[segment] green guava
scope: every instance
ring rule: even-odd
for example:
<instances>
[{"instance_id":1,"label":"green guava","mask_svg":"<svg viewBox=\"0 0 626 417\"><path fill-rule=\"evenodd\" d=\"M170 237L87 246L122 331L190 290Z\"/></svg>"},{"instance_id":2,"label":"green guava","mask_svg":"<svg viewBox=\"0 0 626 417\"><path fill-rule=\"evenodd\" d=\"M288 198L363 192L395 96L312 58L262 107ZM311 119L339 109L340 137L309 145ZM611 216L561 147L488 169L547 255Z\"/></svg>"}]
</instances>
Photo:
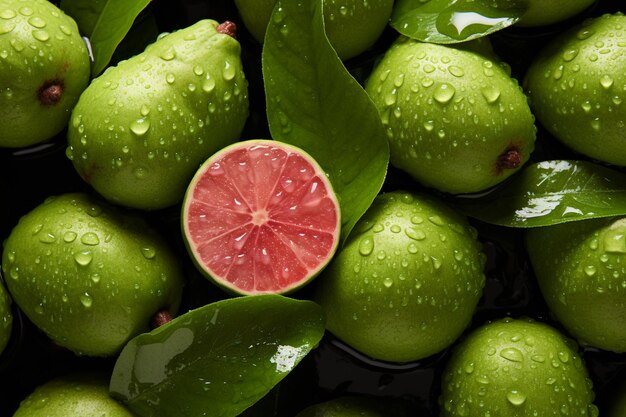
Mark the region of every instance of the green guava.
<instances>
[{"instance_id":1,"label":"green guava","mask_svg":"<svg viewBox=\"0 0 626 417\"><path fill-rule=\"evenodd\" d=\"M490 53L482 53L472 42L458 46L437 45L400 37L390 48L374 68L364 87L381 114L390 146L390 163L406 172L422 184L452 194L480 192L498 184L521 168L528 159L534 147L536 130L527 100L516 80L510 77L509 68Z\"/></svg>"},{"instance_id":2,"label":"green guava","mask_svg":"<svg viewBox=\"0 0 626 417\"><path fill-rule=\"evenodd\" d=\"M442 389L440 399L441 417L482 417L486 416L529 417L560 417L565 416L598 417L598 408L593 404L594 394L586 367L578 353L576 344L548 325L530 320L505 318L482 326L475 330L454 349L442 376Z\"/></svg>"},{"instance_id":3,"label":"green guava","mask_svg":"<svg viewBox=\"0 0 626 417\"><path fill-rule=\"evenodd\" d=\"M202 20L190 26L163 36L141 53L108 69L91 83L81 96L73 112L69 126L67 154L80 176L105 198L117 204L143 209L161 209L181 202L188 183L200 164L209 156L222 147L238 140L248 115L248 89L240 57L241 47L232 35L233 27L230 23L219 24L212 20Z\"/></svg>"},{"instance_id":4,"label":"green guava","mask_svg":"<svg viewBox=\"0 0 626 417\"><path fill-rule=\"evenodd\" d=\"M173 315L177 310L182 292L183 280L182 272L175 253L158 233L142 218L84 194L66 194L51 197L22 217L5 241L2 257L2 269L8 289L16 303L29 319L55 342L80 355L97 356L110 356L116 354L131 337L149 330L152 318L166 311Z\"/></svg>"},{"instance_id":5,"label":"green guava","mask_svg":"<svg viewBox=\"0 0 626 417\"><path fill-rule=\"evenodd\" d=\"M427 195L397 191L379 195L366 213L359 221L345 244L317 279L314 298L326 312L328 330L351 347L374 359L396 362L409 362L424 358L439 352L454 342L470 322L485 283L484 268L486 257L481 251L476 232L464 218L439 201Z\"/></svg>"},{"instance_id":6,"label":"green guava","mask_svg":"<svg viewBox=\"0 0 626 417\"><path fill-rule=\"evenodd\" d=\"M626 16L619 14L611 15L607 14L585 22L559 35L536 56L525 77L524 84L530 98L532 109L538 120L550 133L568 147L586 156L620 166L626 166L626 140L623 134L623 129L626 123L626 111L622 103L624 96L623 87L626 83L626 55L623 50L623 43L626 38Z\"/></svg>"},{"instance_id":7,"label":"green guava","mask_svg":"<svg viewBox=\"0 0 626 417\"><path fill-rule=\"evenodd\" d=\"M530 229L526 233L527 250L542 293L552 313L581 344L616 352L626 352L626 276L623 266L626 262L626 218L621 217L592 219Z\"/></svg>"},{"instance_id":8,"label":"green guava","mask_svg":"<svg viewBox=\"0 0 626 417\"><path fill-rule=\"evenodd\" d=\"M0 0L0 120L2 120L2 135L0 135L0 146L13 148L29 146L52 138L66 127L70 112L78 100L80 94L87 87L90 77L90 61L88 52L74 20L49 1L45 0Z\"/></svg>"},{"instance_id":9,"label":"green guava","mask_svg":"<svg viewBox=\"0 0 626 417\"><path fill-rule=\"evenodd\" d=\"M341 59L346 60L362 53L373 45L378 39L387 25L393 8L394 0L324 0L324 16L327 37ZM277 0L234 0L243 21L247 28L256 40L262 43L265 36L266 29Z\"/></svg>"},{"instance_id":10,"label":"green guava","mask_svg":"<svg viewBox=\"0 0 626 417\"><path fill-rule=\"evenodd\" d=\"M23 400L13 417L135 417L135 415L114 399L108 395L108 375L92 373L83 373L64 376L51 380L36 388L34 392Z\"/></svg>"},{"instance_id":11,"label":"green guava","mask_svg":"<svg viewBox=\"0 0 626 417\"><path fill-rule=\"evenodd\" d=\"M7 345L9 341L11 336L13 319L11 308L11 299L3 283L0 279L0 355Z\"/></svg>"}]
</instances>

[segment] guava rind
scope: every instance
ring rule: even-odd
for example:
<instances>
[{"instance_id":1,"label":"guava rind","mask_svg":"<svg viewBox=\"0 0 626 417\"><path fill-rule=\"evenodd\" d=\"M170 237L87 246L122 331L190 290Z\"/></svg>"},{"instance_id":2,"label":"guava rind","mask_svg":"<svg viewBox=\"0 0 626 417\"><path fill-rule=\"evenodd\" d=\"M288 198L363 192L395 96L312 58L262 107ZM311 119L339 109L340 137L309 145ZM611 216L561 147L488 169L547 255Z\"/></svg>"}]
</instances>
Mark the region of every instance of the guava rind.
<instances>
[{"instance_id":1,"label":"guava rind","mask_svg":"<svg viewBox=\"0 0 626 417\"><path fill-rule=\"evenodd\" d=\"M393 9L393 0L373 0L368 1L356 0L339 1L324 1L324 14L326 35L340 58L344 60L354 57L364 52L374 44L381 35L387 25ZM267 26L277 0L234 0L246 27L257 41L263 43Z\"/></svg>"},{"instance_id":2,"label":"guava rind","mask_svg":"<svg viewBox=\"0 0 626 417\"><path fill-rule=\"evenodd\" d=\"M516 24L516 26L527 27L531 27L544 26L561 22L567 19L575 16L582 12L593 4L597 0L553 0L549 1L541 0L530 0L528 8L526 12Z\"/></svg>"},{"instance_id":3,"label":"guava rind","mask_svg":"<svg viewBox=\"0 0 626 417\"><path fill-rule=\"evenodd\" d=\"M594 396L591 381L584 363L578 353L576 344L553 328L545 324L527 319L516 319L506 318L483 325L475 330L455 347L443 373L441 386L440 407L442 417L482 417L486 415L516 417L529 417L533 416L554 417L565 415L574 415L594 417L598 416L598 408L593 404Z\"/></svg>"},{"instance_id":4,"label":"guava rind","mask_svg":"<svg viewBox=\"0 0 626 417\"><path fill-rule=\"evenodd\" d=\"M622 265L626 262L626 218L604 218L602 219L590 219L528 230L526 234L526 243L531 262L543 296L552 313L581 344L616 352L626 352L626 290Z\"/></svg>"},{"instance_id":5,"label":"guava rind","mask_svg":"<svg viewBox=\"0 0 626 417\"><path fill-rule=\"evenodd\" d=\"M12 331L13 318L11 308L12 301L0 278L0 355L7 345L10 339Z\"/></svg>"},{"instance_id":6,"label":"guava rind","mask_svg":"<svg viewBox=\"0 0 626 417\"><path fill-rule=\"evenodd\" d=\"M135 417L135 415L110 396L108 390L108 378L105 374L85 373L83 374L74 374L56 378L41 385L21 402L13 417L101 417L105 415L109 417Z\"/></svg>"},{"instance_id":7,"label":"guava rind","mask_svg":"<svg viewBox=\"0 0 626 417\"><path fill-rule=\"evenodd\" d=\"M620 166L626 166L626 142L623 131L626 120L626 110L622 103L623 97L622 87L626 84L626 73L622 70L626 64L626 53L621 45L626 37L626 16L618 13L590 19L558 36L539 52L529 67L524 80L524 87L528 93L533 111L540 123L555 137L568 147L586 156Z\"/></svg>"},{"instance_id":8,"label":"guava rind","mask_svg":"<svg viewBox=\"0 0 626 417\"><path fill-rule=\"evenodd\" d=\"M0 135L0 147L16 148L29 146L52 138L66 127L70 113L90 79L90 61L88 52L74 20L50 2L45 0L0 0L0 10L3 14L0 23L0 84L2 88L0 95L0 120L2 120L2 135ZM54 104L43 104L38 97L39 90L49 84L62 84L62 92L59 101Z\"/></svg>"},{"instance_id":9,"label":"guava rind","mask_svg":"<svg viewBox=\"0 0 626 417\"><path fill-rule=\"evenodd\" d=\"M375 67L366 83L365 89L380 112L389 142L391 164L409 174L424 185L452 194L471 193L485 190L501 182L522 167L528 159L534 147L536 128L526 97L516 80L510 77L509 68L489 53L478 53L470 46L450 46L425 43L400 36ZM501 163L502 157L509 151L515 151L515 164Z\"/></svg>"},{"instance_id":10,"label":"guava rind","mask_svg":"<svg viewBox=\"0 0 626 417\"><path fill-rule=\"evenodd\" d=\"M140 217L128 213L86 194L75 193L51 197L22 217L5 242L2 257L2 269L8 289L14 301L33 323L58 344L80 355L95 356L111 356L117 353L130 338L149 329L151 317L161 309L167 309L174 315L180 302L183 283L182 271L175 254L161 236Z\"/></svg>"},{"instance_id":11,"label":"guava rind","mask_svg":"<svg viewBox=\"0 0 626 417\"><path fill-rule=\"evenodd\" d=\"M117 204L147 210L164 208L179 203L182 199L187 185L200 163L217 150L239 139L248 115L248 88L240 56L241 46L233 37L217 31L218 22L211 20L202 20L192 25L161 37L143 52L106 70L101 76L97 77L83 93L74 110L69 124L67 154L80 176L105 198Z\"/></svg>"},{"instance_id":12,"label":"guava rind","mask_svg":"<svg viewBox=\"0 0 626 417\"><path fill-rule=\"evenodd\" d=\"M485 284L484 267L486 259L476 233L464 218L439 201L427 195L404 192L390 192L379 196L358 223L345 244L316 281L314 300L322 306L326 314L328 330L351 347L374 359L395 362L410 362L431 356L452 344L469 324Z\"/></svg>"}]
</instances>

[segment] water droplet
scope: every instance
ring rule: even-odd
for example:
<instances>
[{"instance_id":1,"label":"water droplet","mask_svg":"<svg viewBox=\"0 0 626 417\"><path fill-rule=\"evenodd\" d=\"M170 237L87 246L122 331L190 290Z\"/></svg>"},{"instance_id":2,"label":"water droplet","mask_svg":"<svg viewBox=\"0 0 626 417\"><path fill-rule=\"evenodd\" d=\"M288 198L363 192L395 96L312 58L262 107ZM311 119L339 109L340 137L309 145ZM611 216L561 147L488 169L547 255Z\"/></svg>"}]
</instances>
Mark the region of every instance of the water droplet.
<instances>
[{"instance_id":1,"label":"water droplet","mask_svg":"<svg viewBox=\"0 0 626 417\"><path fill-rule=\"evenodd\" d=\"M523 360L523 355L522 353L519 349L511 347L509 348L505 348L500 351L500 355L501 357L513 362L522 362Z\"/></svg>"},{"instance_id":2,"label":"water droplet","mask_svg":"<svg viewBox=\"0 0 626 417\"><path fill-rule=\"evenodd\" d=\"M160 56L163 60L168 61L170 61L176 57L176 54L173 48L168 48L168 49L162 52Z\"/></svg>"},{"instance_id":3,"label":"water droplet","mask_svg":"<svg viewBox=\"0 0 626 417\"><path fill-rule=\"evenodd\" d=\"M519 406L523 404L526 400L526 395L522 393L517 390L513 390L508 393L507 394L507 399L512 405Z\"/></svg>"},{"instance_id":4,"label":"water droplet","mask_svg":"<svg viewBox=\"0 0 626 417\"><path fill-rule=\"evenodd\" d=\"M16 13L12 10L10 9L7 9L0 11L0 18L5 19L11 19L15 17L16 17Z\"/></svg>"},{"instance_id":5,"label":"water droplet","mask_svg":"<svg viewBox=\"0 0 626 417\"><path fill-rule=\"evenodd\" d=\"M225 61L224 66L222 73L223 78L227 81L229 81L233 79L234 78L236 74L236 70L234 66L227 61Z\"/></svg>"},{"instance_id":6,"label":"water droplet","mask_svg":"<svg viewBox=\"0 0 626 417\"><path fill-rule=\"evenodd\" d=\"M79 296L81 304L86 308L90 308L92 306L93 302L93 300L90 294L86 292L82 294Z\"/></svg>"},{"instance_id":7,"label":"water droplet","mask_svg":"<svg viewBox=\"0 0 626 417\"><path fill-rule=\"evenodd\" d=\"M621 233L610 233L605 236L604 241L604 248L606 252L611 253L626 253L626 234Z\"/></svg>"},{"instance_id":8,"label":"water droplet","mask_svg":"<svg viewBox=\"0 0 626 417\"><path fill-rule=\"evenodd\" d=\"M591 111L592 107L592 105L590 101L586 100L581 105L582 109L587 113L588 113Z\"/></svg>"},{"instance_id":9,"label":"water droplet","mask_svg":"<svg viewBox=\"0 0 626 417\"><path fill-rule=\"evenodd\" d=\"M577 38L580 40L584 40L588 38L594 34L596 32L590 29L581 29L577 34Z\"/></svg>"},{"instance_id":10,"label":"water droplet","mask_svg":"<svg viewBox=\"0 0 626 417\"><path fill-rule=\"evenodd\" d=\"M40 242L45 243L54 243L56 240L56 236L53 234L49 232L41 235L40 234L39 240Z\"/></svg>"},{"instance_id":11,"label":"water droplet","mask_svg":"<svg viewBox=\"0 0 626 417\"><path fill-rule=\"evenodd\" d=\"M500 90L497 87L493 86L486 86L481 89L481 92L486 101L490 104L492 104L496 102L500 98L501 94Z\"/></svg>"},{"instance_id":12,"label":"water droplet","mask_svg":"<svg viewBox=\"0 0 626 417\"><path fill-rule=\"evenodd\" d=\"M454 97L456 90L451 84L447 83L442 83L438 85L433 93L433 98L438 102L442 104L446 104Z\"/></svg>"},{"instance_id":13,"label":"water droplet","mask_svg":"<svg viewBox=\"0 0 626 417\"><path fill-rule=\"evenodd\" d=\"M369 237L365 237L360 241L359 246L359 251L361 255L366 256L370 255L373 251L374 247L374 243L373 239Z\"/></svg>"},{"instance_id":14,"label":"water droplet","mask_svg":"<svg viewBox=\"0 0 626 417\"><path fill-rule=\"evenodd\" d=\"M427 219L433 224L439 226L443 226L444 224L443 220L438 216L431 216Z\"/></svg>"},{"instance_id":15,"label":"water droplet","mask_svg":"<svg viewBox=\"0 0 626 417\"><path fill-rule=\"evenodd\" d=\"M15 23L10 21L6 22L0 22L0 35L8 33L12 31L15 27Z\"/></svg>"},{"instance_id":16,"label":"water droplet","mask_svg":"<svg viewBox=\"0 0 626 417\"><path fill-rule=\"evenodd\" d=\"M91 251L82 251L75 254L74 253L74 258L77 264L78 264L82 266L86 266L90 264L93 258Z\"/></svg>"},{"instance_id":17,"label":"water droplet","mask_svg":"<svg viewBox=\"0 0 626 417\"><path fill-rule=\"evenodd\" d=\"M72 33L71 29L68 26L64 25L60 25L59 27L60 29L65 35L70 36Z\"/></svg>"},{"instance_id":18,"label":"water droplet","mask_svg":"<svg viewBox=\"0 0 626 417\"><path fill-rule=\"evenodd\" d=\"M603 88L608 89L613 85L614 81L612 77L608 75L604 75L600 80L600 84L601 84Z\"/></svg>"},{"instance_id":19,"label":"water droplet","mask_svg":"<svg viewBox=\"0 0 626 417\"><path fill-rule=\"evenodd\" d=\"M22 7L19 9L19 13L25 16L30 16L33 14L33 10L29 7L28 7L24 6L26 7Z\"/></svg>"},{"instance_id":20,"label":"water droplet","mask_svg":"<svg viewBox=\"0 0 626 417\"><path fill-rule=\"evenodd\" d=\"M405 234L410 238L419 241L424 240L426 237L425 233L421 230L417 229L413 227L407 227L405 230Z\"/></svg>"},{"instance_id":21,"label":"water droplet","mask_svg":"<svg viewBox=\"0 0 626 417\"><path fill-rule=\"evenodd\" d=\"M38 17L35 16L28 19L28 23L34 27L41 29L42 28L46 26L46 23L42 18Z\"/></svg>"},{"instance_id":22,"label":"water droplet","mask_svg":"<svg viewBox=\"0 0 626 417\"><path fill-rule=\"evenodd\" d=\"M460 77L464 76L465 73L463 69L460 67L452 65L453 66L448 67L448 71L454 76L456 77Z\"/></svg>"},{"instance_id":23,"label":"water droplet","mask_svg":"<svg viewBox=\"0 0 626 417\"><path fill-rule=\"evenodd\" d=\"M393 284L393 282L392 278L388 277L387 277L383 279L383 284L386 288L390 288Z\"/></svg>"},{"instance_id":24,"label":"water droplet","mask_svg":"<svg viewBox=\"0 0 626 417\"><path fill-rule=\"evenodd\" d=\"M587 265L586 267L585 265L584 271L586 275L591 277L592 276L596 273L596 267L592 265Z\"/></svg>"},{"instance_id":25,"label":"water droplet","mask_svg":"<svg viewBox=\"0 0 626 417\"><path fill-rule=\"evenodd\" d=\"M569 62L573 60L578 54L579 53L578 49L574 49L569 49L564 52L563 53L562 57L564 61Z\"/></svg>"},{"instance_id":26,"label":"water droplet","mask_svg":"<svg viewBox=\"0 0 626 417\"><path fill-rule=\"evenodd\" d=\"M208 78L204 80L202 86L203 91L209 93L214 90L215 86L215 82L212 78Z\"/></svg>"},{"instance_id":27,"label":"water droplet","mask_svg":"<svg viewBox=\"0 0 626 417\"><path fill-rule=\"evenodd\" d=\"M148 131L150 127L150 120L144 117L136 120L131 123L130 128L131 131L138 136L142 136L143 135Z\"/></svg>"},{"instance_id":28,"label":"water droplet","mask_svg":"<svg viewBox=\"0 0 626 417\"><path fill-rule=\"evenodd\" d=\"M77 235L78 234L72 231L66 231L63 236L63 240L67 243L71 243L72 242L76 239Z\"/></svg>"},{"instance_id":29,"label":"water droplet","mask_svg":"<svg viewBox=\"0 0 626 417\"><path fill-rule=\"evenodd\" d=\"M48 40L49 40L50 36L49 33L43 30L34 30L32 33L33 37L38 40L44 42Z\"/></svg>"},{"instance_id":30,"label":"water droplet","mask_svg":"<svg viewBox=\"0 0 626 417\"><path fill-rule=\"evenodd\" d=\"M81 242L86 245L94 246L99 244L100 242L99 238L97 234L93 232L87 232L81 236Z\"/></svg>"}]
</instances>

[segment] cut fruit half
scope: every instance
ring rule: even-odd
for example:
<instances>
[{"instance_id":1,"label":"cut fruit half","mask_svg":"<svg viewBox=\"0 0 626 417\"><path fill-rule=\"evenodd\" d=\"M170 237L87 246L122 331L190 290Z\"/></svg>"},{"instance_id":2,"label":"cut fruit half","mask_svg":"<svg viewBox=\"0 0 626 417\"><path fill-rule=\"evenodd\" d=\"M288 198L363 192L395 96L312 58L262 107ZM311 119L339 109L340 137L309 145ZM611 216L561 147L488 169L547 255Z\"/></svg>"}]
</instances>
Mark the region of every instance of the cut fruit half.
<instances>
[{"instance_id":1,"label":"cut fruit half","mask_svg":"<svg viewBox=\"0 0 626 417\"><path fill-rule=\"evenodd\" d=\"M221 286L238 294L287 293L307 283L321 271L334 255L339 242L340 226L340 207L330 182L321 168L311 156L297 147L272 140L249 140L228 146L210 157L198 170L187 189L182 209L182 229L187 247L194 262L203 273Z\"/></svg>"}]
</instances>

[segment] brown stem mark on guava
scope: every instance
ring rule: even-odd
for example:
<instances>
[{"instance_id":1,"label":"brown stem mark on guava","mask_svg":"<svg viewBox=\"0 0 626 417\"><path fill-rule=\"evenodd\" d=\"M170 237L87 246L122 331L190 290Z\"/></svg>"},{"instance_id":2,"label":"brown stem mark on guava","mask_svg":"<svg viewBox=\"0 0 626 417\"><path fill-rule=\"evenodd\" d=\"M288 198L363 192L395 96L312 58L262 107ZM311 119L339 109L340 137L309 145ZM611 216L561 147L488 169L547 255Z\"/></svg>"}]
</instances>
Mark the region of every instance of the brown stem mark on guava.
<instances>
[{"instance_id":1,"label":"brown stem mark on guava","mask_svg":"<svg viewBox=\"0 0 626 417\"><path fill-rule=\"evenodd\" d=\"M40 103L45 106L51 106L55 105L61 101L63 95L64 89L64 85L63 81L58 79L50 80L44 82L37 92L37 96Z\"/></svg>"},{"instance_id":2,"label":"brown stem mark on guava","mask_svg":"<svg viewBox=\"0 0 626 417\"><path fill-rule=\"evenodd\" d=\"M499 175L506 170L514 169L519 167L522 163L522 152L519 146L515 144L511 143L507 147L498 157L495 168L497 174Z\"/></svg>"},{"instance_id":3,"label":"brown stem mark on guava","mask_svg":"<svg viewBox=\"0 0 626 417\"><path fill-rule=\"evenodd\" d=\"M217 26L216 28L217 32L225 34L231 36L231 37L236 39L236 25L234 22L230 21L225 21Z\"/></svg>"},{"instance_id":4,"label":"brown stem mark on guava","mask_svg":"<svg viewBox=\"0 0 626 417\"><path fill-rule=\"evenodd\" d=\"M159 327L172 321L172 316L169 310L165 308L163 308L153 315L150 323L151 329L155 329Z\"/></svg>"}]
</instances>

